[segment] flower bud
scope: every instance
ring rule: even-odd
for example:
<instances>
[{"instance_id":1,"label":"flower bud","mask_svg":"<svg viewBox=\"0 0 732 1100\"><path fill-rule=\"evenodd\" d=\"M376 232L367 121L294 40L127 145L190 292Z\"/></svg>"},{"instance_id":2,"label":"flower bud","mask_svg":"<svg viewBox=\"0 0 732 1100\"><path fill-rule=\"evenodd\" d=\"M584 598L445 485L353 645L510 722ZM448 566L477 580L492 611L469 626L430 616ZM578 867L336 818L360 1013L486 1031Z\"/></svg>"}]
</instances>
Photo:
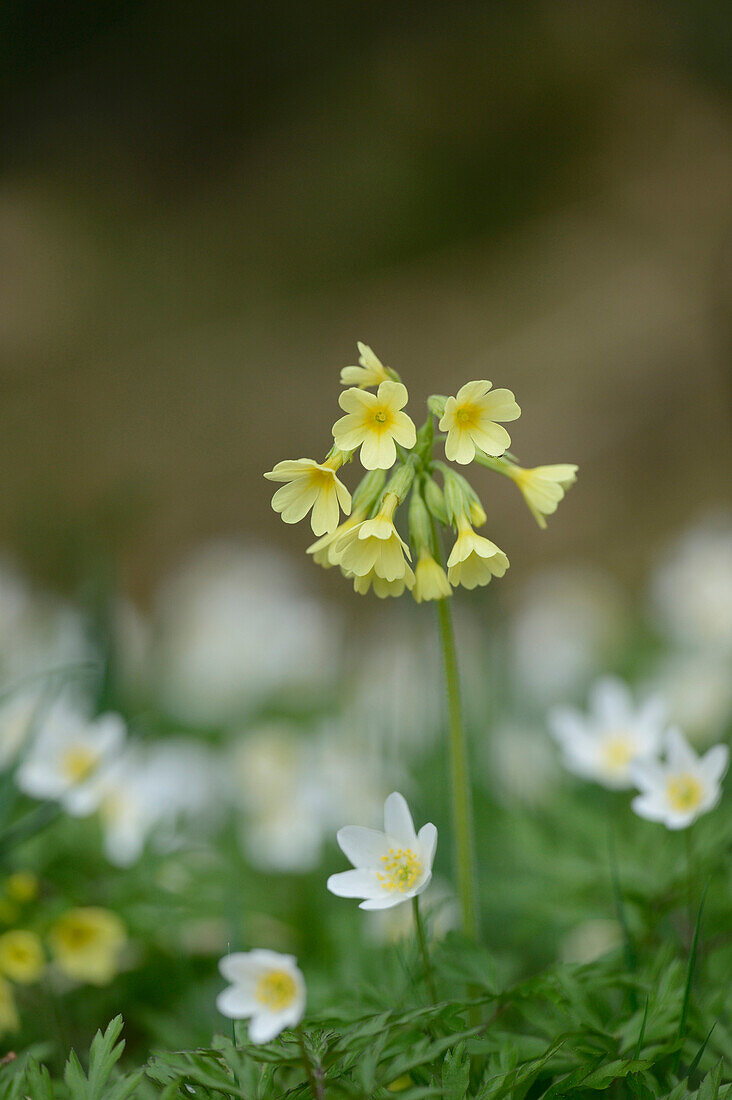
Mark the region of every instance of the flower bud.
<instances>
[{"instance_id":1,"label":"flower bud","mask_svg":"<svg viewBox=\"0 0 732 1100\"><path fill-rule=\"evenodd\" d=\"M409 527L410 541L415 552L419 554L422 550L431 548L431 526L429 514L419 488L415 487L410 497L409 514Z\"/></svg>"},{"instance_id":2,"label":"flower bud","mask_svg":"<svg viewBox=\"0 0 732 1100\"><path fill-rule=\"evenodd\" d=\"M447 526L449 522L447 514L444 495L441 488L433 478L429 477L425 479L423 488L424 494L424 500L429 511L442 526Z\"/></svg>"}]
</instances>

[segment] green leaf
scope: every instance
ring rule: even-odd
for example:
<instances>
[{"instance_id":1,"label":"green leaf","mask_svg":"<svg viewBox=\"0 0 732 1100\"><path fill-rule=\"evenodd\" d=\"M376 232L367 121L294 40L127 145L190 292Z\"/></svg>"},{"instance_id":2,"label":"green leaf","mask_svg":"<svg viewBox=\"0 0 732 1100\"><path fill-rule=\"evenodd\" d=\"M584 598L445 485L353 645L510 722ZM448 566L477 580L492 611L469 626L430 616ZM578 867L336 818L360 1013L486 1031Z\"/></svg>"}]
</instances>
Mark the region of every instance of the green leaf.
<instances>
[{"instance_id":1,"label":"green leaf","mask_svg":"<svg viewBox=\"0 0 732 1100\"><path fill-rule=\"evenodd\" d=\"M444 1100L464 1100L469 1086L470 1072L470 1060L465 1048L464 1040L446 1054L442 1069L442 1084Z\"/></svg>"},{"instance_id":2,"label":"green leaf","mask_svg":"<svg viewBox=\"0 0 732 1100\"><path fill-rule=\"evenodd\" d=\"M705 1077L700 1087L698 1094L698 1100L718 1100L723 1068L723 1063L721 1060Z\"/></svg>"},{"instance_id":3,"label":"green leaf","mask_svg":"<svg viewBox=\"0 0 732 1100\"><path fill-rule=\"evenodd\" d=\"M32 1057L28 1062L26 1069L26 1083L29 1090L29 1095L35 1100L55 1100L51 1079L48 1069L44 1066L38 1064Z\"/></svg>"},{"instance_id":4,"label":"green leaf","mask_svg":"<svg viewBox=\"0 0 732 1100\"><path fill-rule=\"evenodd\" d=\"M104 1033L98 1031L93 1039L90 1050L88 1078L84 1073L78 1058L74 1051L70 1053L65 1069L64 1078L73 1100L112 1100L105 1088L111 1074L124 1049L124 1041L117 1042L123 1026L122 1016L118 1015L110 1023ZM113 1093L113 1100L121 1100L130 1093Z\"/></svg>"}]
</instances>

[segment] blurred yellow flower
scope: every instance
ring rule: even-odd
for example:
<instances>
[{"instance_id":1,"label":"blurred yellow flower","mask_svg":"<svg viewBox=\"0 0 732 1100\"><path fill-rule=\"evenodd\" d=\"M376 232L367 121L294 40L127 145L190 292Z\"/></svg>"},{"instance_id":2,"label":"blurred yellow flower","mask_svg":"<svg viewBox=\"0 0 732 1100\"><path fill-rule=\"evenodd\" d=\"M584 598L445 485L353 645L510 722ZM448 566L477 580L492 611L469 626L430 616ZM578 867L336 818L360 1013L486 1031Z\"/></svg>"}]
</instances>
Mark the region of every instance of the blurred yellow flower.
<instances>
[{"instance_id":1,"label":"blurred yellow flower","mask_svg":"<svg viewBox=\"0 0 732 1100\"><path fill-rule=\"evenodd\" d=\"M99 985L107 984L117 972L120 952L127 939L124 924L116 914L100 907L81 907L70 910L61 916L50 929L49 940L55 962L62 972L74 980Z\"/></svg>"},{"instance_id":2,"label":"blurred yellow flower","mask_svg":"<svg viewBox=\"0 0 732 1100\"><path fill-rule=\"evenodd\" d=\"M366 577L373 571L375 576L389 582L403 580L410 571L406 559L411 557L407 544L400 537L394 525L393 516L399 501L395 493L387 492L378 513L374 518L363 521L342 535L335 545L335 551L339 556L339 563L346 574L353 574L359 577Z\"/></svg>"},{"instance_id":3,"label":"blurred yellow flower","mask_svg":"<svg viewBox=\"0 0 732 1100\"><path fill-rule=\"evenodd\" d=\"M25 984L35 982L44 971L45 961L41 941L35 933L17 928L0 935L0 973L16 982Z\"/></svg>"},{"instance_id":4,"label":"blurred yellow flower","mask_svg":"<svg viewBox=\"0 0 732 1100\"><path fill-rule=\"evenodd\" d=\"M467 516L463 515L458 521L458 536L448 559L448 575L450 584L454 586L461 585L468 589L489 584L493 576L503 577L509 566L508 558L494 543L474 532Z\"/></svg>"},{"instance_id":5,"label":"blurred yellow flower","mask_svg":"<svg viewBox=\"0 0 732 1100\"><path fill-rule=\"evenodd\" d=\"M578 466L571 464L561 464L547 465L526 469L519 466L506 464L506 473L518 486L532 514L541 528L547 528L546 516L554 513L568 488L575 483Z\"/></svg>"},{"instance_id":6,"label":"blurred yellow flower","mask_svg":"<svg viewBox=\"0 0 732 1100\"><path fill-rule=\"evenodd\" d=\"M9 1031L18 1031L20 1023L12 988L9 982L0 976L0 1035L4 1034Z\"/></svg>"},{"instance_id":7,"label":"blurred yellow flower","mask_svg":"<svg viewBox=\"0 0 732 1100\"><path fill-rule=\"evenodd\" d=\"M311 459L286 460L277 463L272 470L265 473L264 477L273 481L286 483L273 494L272 508L282 516L283 521L289 524L299 522L312 508L311 527L316 537L335 531L339 520L339 507L347 516L351 509L351 496L336 474L343 461L343 455L337 450L321 464Z\"/></svg>"},{"instance_id":8,"label":"blurred yellow flower","mask_svg":"<svg viewBox=\"0 0 732 1100\"><path fill-rule=\"evenodd\" d=\"M512 392L507 389L492 390L492 383L486 379L467 383L461 387L456 396L447 398L443 414L439 422L439 430L448 432L445 444L446 457L461 464L467 464L474 460L476 448L491 456L500 456L510 445L510 435L497 421L513 421L519 417L520 409Z\"/></svg>"},{"instance_id":9,"label":"blurred yellow flower","mask_svg":"<svg viewBox=\"0 0 732 1100\"><path fill-rule=\"evenodd\" d=\"M6 881L6 892L8 897L14 901L21 903L26 903L34 899L38 896L39 888L38 877L31 872L22 871L11 874Z\"/></svg>"},{"instance_id":10,"label":"blurred yellow flower","mask_svg":"<svg viewBox=\"0 0 732 1100\"><path fill-rule=\"evenodd\" d=\"M364 467L369 470L392 468L397 456L395 443L410 449L416 444L416 429L410 417L402 411L408 400L407 388L401 383L388 380L380 383L376 394L355 388L348 389L339 396L339 404L346 414L333 424L333 434L337 448L347 451L354 451L360 447L360 458Z\"/></svg>"},{"instance_id":11,"label":"blurred yellow flower","mask_svg":"<svg viewBox=\"0 0 732 1100\"><path fill-rule=\"evenodd\" d=\"M390 380L390 374L370 347L359 341L357 345L359 350L359 366L348 366L342 369L340 379L342 385L349 386L355 386L361 388L379 385L383 381Z\"/></svg>"},{"instance_id":12,"label":"blurred yellow flower","mask_svg":"<svg viewBox=\"0 0 732 1100\"><path fill-rule=\"evenodd\" d=\"M413 590L414 599L418 602L442 599L451 596L452 590L447 575L442 567L427 549L423 549L420 553L415 572L415 584Z\"/></svg>"}]
</instances>

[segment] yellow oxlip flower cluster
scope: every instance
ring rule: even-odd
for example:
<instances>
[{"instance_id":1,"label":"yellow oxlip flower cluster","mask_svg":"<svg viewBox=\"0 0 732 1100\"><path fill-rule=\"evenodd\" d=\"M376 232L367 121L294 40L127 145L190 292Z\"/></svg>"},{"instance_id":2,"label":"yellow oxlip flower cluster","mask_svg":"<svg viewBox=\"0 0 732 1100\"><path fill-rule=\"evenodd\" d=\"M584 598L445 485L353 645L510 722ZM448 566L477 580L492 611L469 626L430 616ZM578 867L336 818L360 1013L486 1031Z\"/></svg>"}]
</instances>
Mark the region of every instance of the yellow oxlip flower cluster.
<instances>
[{"instance_id":1,"label":"yellow oxlip flower cluster","mask_svg":"<svg viewBox=\"0 0 732 1100\"><path fill-rule=\"evenodd\" d=\"M321 463L309 458L278 462L264 477L283 483L273 496L272 505L286 523L296 523L310 513L312 531L318 538L307 551L322 568L338 567L362 595L372 589L380 598L411 592L417 602L446 599L458 585L471 590L504 575L510 564L506 555L495 543L475 531L488 519L478 495L463 475L434 456L435 444L443 439L446 459L463 467L473 461L504 475L517 485L532 515L542 529L576 478L577 466L562 464L524 468L507 452L512 440L503 424L518 419L521 411L512 392L484 379L465 383L454 396L432 395L428 400L428 415L420 430L405 410L409 393L396 372L383 364L370 347L359 342L359 364L341 370L341 383L347 387L338 400L344 414L332 424L333 445ZM357 455L366 473L351 497L337 472ZM454 530L456 537L443 568L441 530ZM395 522L397 510L408 501L406 532L400 533Z\"/></svg>"}]
</instances>

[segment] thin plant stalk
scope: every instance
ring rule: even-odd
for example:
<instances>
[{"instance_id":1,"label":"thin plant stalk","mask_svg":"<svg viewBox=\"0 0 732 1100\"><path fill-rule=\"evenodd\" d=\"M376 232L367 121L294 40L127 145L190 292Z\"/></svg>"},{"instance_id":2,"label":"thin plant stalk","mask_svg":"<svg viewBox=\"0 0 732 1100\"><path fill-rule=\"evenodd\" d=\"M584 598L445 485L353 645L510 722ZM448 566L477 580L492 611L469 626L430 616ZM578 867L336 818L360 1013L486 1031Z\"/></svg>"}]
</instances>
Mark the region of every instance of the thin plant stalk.
<instances>
[{"instance_id":1,"label":"thin plant stalk","mask_svg":"<svg viewBox=\"0 0 732 1100\"><path fill-rule=\"evenodd\" d=\"M687 915L690 932L694 926L694 907L693 903L694 893L694 868L692 834L692 825L684 829L685 849L686 891Z\"/></svg>"},{"instance_id":2,"label":"thin plant stalk","mask_svg":"<svg viewBox=\"0 0 732 1100\"><path fill-rule=\"evenodd\" d=\"M454 633L451 611L447 598L436 601L440 639L443 656L449 720L449 750L452 808L458 892L461 910L462 928L464 934L474 940L478 939L479 926L475 886L475 861L471 788L469 778L467 743L464 725Z\"/></svg>"},{"instance_id":3,"label":"thin plant stalk","mask_svg":"<svg viewBox=\"0 0 732 1100\"><path fill-rule=\"evenodd\" d=\"M322 1082L319 1077L315 1072L309 1055L307 1049L304 1032L301 1024L295 1028L297 1035L301 1053L303 1065L306 1073L309 1087L313 1100L324 1100L325 1094Z\"/></svg>"},{"instance_id":4,"label":"thin plant stalk","mask_svg":"<svg viewBox=\"0 0 732 1100\"><path fill-rule=\"evenodd\" d=\"M431 1002L435 1004L437 1000L436 990L432 968L427 946L423 923L419 905L419 897L416 896L412 898L415 929L418 943L422 959L427 987Z\"/></svg>"}]
</instances>

